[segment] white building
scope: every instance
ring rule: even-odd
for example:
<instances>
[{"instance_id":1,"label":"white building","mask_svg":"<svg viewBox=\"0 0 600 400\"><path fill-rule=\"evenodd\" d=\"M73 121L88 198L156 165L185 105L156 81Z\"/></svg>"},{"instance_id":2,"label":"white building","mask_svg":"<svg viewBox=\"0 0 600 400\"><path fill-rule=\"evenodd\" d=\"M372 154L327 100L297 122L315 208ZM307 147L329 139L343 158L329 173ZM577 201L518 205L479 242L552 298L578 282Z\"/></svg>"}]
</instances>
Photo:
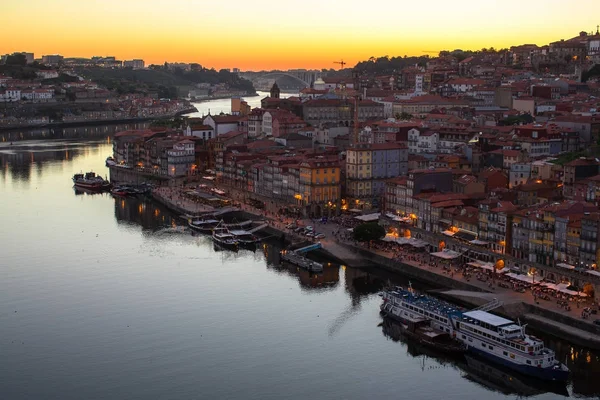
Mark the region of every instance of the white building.
<instances>
[{"instance_id":1,"label":"white building","mask_svg":"<svg viewBox=\"0 0 600 400\"><path fill-rule=\"evenodd\" d=\"M9 89L1 90L0 93L0 101L3 102L12 102L19 101L21 98L21 91L20 89L12 88L7 88Z\"/></svg>"},{"instance_id":2,"label":"white building","mask_svg":"<svg viewBox=\"0 0 600 400\"><path fill-rule=\"evenodd\" d=\"M212 127L207 125L194 125L190 126L187 126L184 133L185 136L192 136L204 139L205 141L214 137L214 131Z\"/></svg>"},{"instance_id":3,"label":"white building","mask_svg":"<svg viewBox=\"0 0 600 400\"><path fill-rule=\"evenodd\" d=\"M523 184L527 182L531 175L531 163L515 163L510 165L509 180L509 188L512 188L518 185Z\"/></svg>"},{"instance_id":4,"label":"white building","mask_svg":"<svg viewBox=\"0 0 600 400\"><path fill-rule=\"evenodd\" d=\"M25 89L21 91L21 100L37 101L41 102L43 101L47 101L53 98L54 91L50 89Z\"/></svg>"},{"instance_id":5,"label":"white building","mask_svg":"<svg viewBox=\"0 0 600 400\"><path fill-rule=\"evenodd\" d=\"M212 126L214 133L215 137L222 134L238 130L238 124L241 116L223 115L218 115L214 116L210 115L204 119L204 125Z\"/></svg>"},{"instance_id":6,"label":"white building","mask_svg":"<svg viewBox=\"0 0 600 400\"><path fill-rule=\"evenodd\" d=\"M272 136L272 131L273 115L269 112L268 111L263 114L262 123L262 132L267 136Z\"/></svg>"},{"instance_id":7,"label":"white building","mask_svg":"<svg viewBox=\"0 0 600 400\"><path fill-rule=\"evenodd\" d=\"M588 46L587 50L588 56L592 61L596 63L600 63L600 35L597 34L593 36L588 40Z\"/></svg>"},{"instance_id":8,"label":"white building","mask_svg":"<svg viewBox=\"0 0 600 400\"><path fill-rule=\"evenodd\" d=\"M59 75L58 71L54 70L41 70L36 72L37 76L42 79L50 79L57 78Z\"/></svg>"},{"instance_id":9,"label":"white building","mask_svg":"<svg viewBox=\"0 0 600 400\"><path fill-rule=\"evenodd\" d=\"M167 176L185 176L192 172L194 164L195 158L194 142L190 140L184 140L175 144L171 150L167 150Z\"/></svg>"},{"instance_id":10,"label":"white building","mask_svg":"<svg viewBox=\"0 0 600 400\"><path fill-rule=\"evenodd\" d=\"M409 154L428 153L432 153L437 151L439 142L439 134L432 131L424 131L422 132L415 128L408 130L408 146Z\"/></svg>"}]
</instances>

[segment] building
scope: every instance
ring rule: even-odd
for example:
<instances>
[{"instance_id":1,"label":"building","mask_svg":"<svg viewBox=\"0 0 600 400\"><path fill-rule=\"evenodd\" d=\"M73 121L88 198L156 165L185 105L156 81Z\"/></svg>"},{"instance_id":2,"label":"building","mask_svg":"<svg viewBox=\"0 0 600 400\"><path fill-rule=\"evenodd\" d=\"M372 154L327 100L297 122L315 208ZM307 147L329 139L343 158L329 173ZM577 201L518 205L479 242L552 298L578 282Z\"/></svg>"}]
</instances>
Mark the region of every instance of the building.
<instances>
[{"instance_id":1,"label":"building","mask_svg":"<svg viewBox=\"0 0 600 400\"><path fill-rule=\"evenodd\" d=\"M133 60L129 60L123 61L123 67L126 68L139 69L143 69L145 68L145 64L144 60L140 59L135 59Z\"/></svg>"},{"instance_id":2,"label":"building","mask_svg":"<svg viewBox=\"0 0 600 400\"><path fill-rule=\"evenodd\" d=\"M61 64L63 61L64 57L60 55L43 55L42 58L42 63L46 65L50 65L53 66Z\"/></svg>"},{"instance_id":3,"label":"building","mask_svg":"<svg viewBox=\"0 0 600 400\"><path fill-rule=\"evenodd\" d=\"M216 136L214 134L214 129L211 125L195 124L193 125L189 125L185 128L184 135L187 136L192 136L200 138L204 140L209 140Z\"/></svg>"},{"instance_id":4,"label":"building","mask_svg":"<svg viewBox=\"0 0 600 400\"><path fill-rule=\"evenodd\" d=\"M303 206L305 213L312 216L331 215L337 213L341 206L341 188L340 163L338 159L317 158L300 162L299 167L299 178L300 192L294 196L298 202L297 204Z\"/></svg>"},{"instance_id":5,"label":"building","mask_svg":"<svg viewBox=\"0 0 600 400\"><path fill-rule=\"evenodd\" d=\"M326 123L338 124L344 126L352 126L354 118L354 109L355 101L352 99L314 99L303 102L303 118L305 122L315 126ZM362 100L358 102L358 117L359 121L365 121L369 119L383 119L384 113L384 108L383 104L368 100Z\"/></svg>"},{"instance_id":6,"label":"building","mask_svg":"<svg viewBox=\"0 0 600 400\"><path fill-rule=\"evenodd\" d=\"M195 165L195 145L193 140L183 140L173 145L172 149L167 150L167 164L168 176L172 177L183 176L191 174Z\"/></svg>"},{"instance_id":7,"label":"building","mask_svg":"<svg viewBox=\"0 0 600 400\"><path fill-rule=\"evenodd\" d=\"M365 208L378 207L385 191L385 183L388 179L408 174L408 150L405 146L395 143L383 143L381 144L364 144L347 149L346 166L346 192L348 203L353 203L351 207Z\"/></svg>"},{"instance_id":8,"label":"building","mask_svg":"<svg viewBox=\"0 0 600 400\"><path fill-rule=\"evenodd\" d=\"M529 180L531 176L532 164L530 163L513 163L510 165L509 180L509 188L513 188L519 185L525 184Z\"/></svg>"},{"instance_id":9,"label":"building","mask_svg":"<svg viewBox=\"0 0 600 400\"><path fill-rule=\"evenodd\" d=\"M232 131L238 130L238 125L240 118L239 116L227 115L209 115L204 119L203 124L205 125L212 126L215 136L226 133Z\"/></svg>"},{"instance_id":10,"label":"building","mask_svg":"<svg viewBox=\"0 0 600 400\"><path fill-rule=\"evenodd\" d=\"M600 162L596 161L596 159L588 159L583 157L565 164L564 166L563 185L563 195L567 198L574 196L574 188L576 181L585 178L589 178L598 175L600 170Z\"/></svg>"}]
</instances>

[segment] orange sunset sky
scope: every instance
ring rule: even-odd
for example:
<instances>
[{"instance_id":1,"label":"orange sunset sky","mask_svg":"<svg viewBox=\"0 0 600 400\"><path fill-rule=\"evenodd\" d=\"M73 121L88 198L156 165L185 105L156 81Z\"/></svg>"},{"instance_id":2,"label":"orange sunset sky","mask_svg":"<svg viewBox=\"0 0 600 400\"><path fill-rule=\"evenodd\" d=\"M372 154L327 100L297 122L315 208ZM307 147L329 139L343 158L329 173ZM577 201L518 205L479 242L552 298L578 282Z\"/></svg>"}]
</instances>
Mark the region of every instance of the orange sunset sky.
<instances>
[{"instance_id":1,"label":"orange sunset sky","mask_svg":"<svg viewBox=\"0 0 600 400\"><path fill-rule=\"evenodd\" d=\"M422 55L426 51L461 49L499 48L526 43L546 44L551 41L574 37L582 30L595 32L600 20L600 0L458 0L454 2L443 0L416 1L386 0L301 0L208 1L204 0L2 0L2 23L0 27L0 54L18 51L34 52L36 58L46 54L60 54L68 57L115 56L119 59L143 58L147 64L170 62L197 62L207 67L222 68L238 68L245 70L303 68L340 68L332 61L343 59L351 66L372 56Z\"/></svg>"}]
</instances>

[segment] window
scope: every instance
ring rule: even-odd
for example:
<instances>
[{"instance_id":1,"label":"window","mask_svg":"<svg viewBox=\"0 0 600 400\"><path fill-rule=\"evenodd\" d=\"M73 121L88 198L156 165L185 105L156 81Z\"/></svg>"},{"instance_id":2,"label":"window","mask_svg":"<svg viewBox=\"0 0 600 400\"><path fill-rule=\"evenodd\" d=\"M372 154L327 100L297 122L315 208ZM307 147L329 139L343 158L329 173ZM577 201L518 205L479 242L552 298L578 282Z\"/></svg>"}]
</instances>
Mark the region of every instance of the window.
<instances>
[{"instance_id":1,"label":"window","mask_svg":"<svg viewBox=\"0 0 600 400\"><path fill-rule=\"evenodd\" d=\"M503 350L503 355L506 356L508 356L508 352L504 351Z\"/></svg>"},{"instance_id":2,"label":"window","mask_svg":"<svg viewBox=\"0 0 600 400\"><path fill-rule=\"evenodd\" d=\"M531 361L530 360L526 360L526 362L527 364L531 365Z\"/></svg>"}]
</instances>

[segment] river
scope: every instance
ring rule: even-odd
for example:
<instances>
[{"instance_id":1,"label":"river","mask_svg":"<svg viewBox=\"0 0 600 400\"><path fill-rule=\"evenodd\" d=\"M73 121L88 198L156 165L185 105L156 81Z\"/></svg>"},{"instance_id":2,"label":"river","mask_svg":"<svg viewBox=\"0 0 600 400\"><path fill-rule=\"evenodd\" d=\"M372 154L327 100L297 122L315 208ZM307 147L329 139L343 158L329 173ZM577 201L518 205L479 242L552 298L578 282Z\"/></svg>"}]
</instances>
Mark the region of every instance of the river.
<instances>
[{"instance_id":1,"label":"river","mask_svg":"<svg viewBox=\"0 0 600 400\"><path fill-rule=\"evenodd\" d=\"M201 117L209 114L216 115L221 113L221 112L226 114L231 113L231 99L218 99L192 103L198 111L194 113L185 114L186 116L195 117ZM269 96L269 92L257 91L257 95L253 96L243 97L250 107L255 108L261 106L261 99ZM281 98L285 98L293 96L298 96L298 93L281 93Z\"/></svg>"},{"instance_id":2,"label":"river","mask_svg":"<svg viewBox=\"0 0 600 400\"><path fill-rule=\"evenodd\" d=\"M113 150L108 136L100 140L22 141L11 146L0 142L0 206L2 210L0 285L0 397L6 399L365 399L369 398L448 399L505 399L532 394L539 399L557 399L562 395L532 386L525 380L483 364L447 359L396 338L393 327L381 324L378 292L387 281L405 286L408 281L377 270L366 271L328 264L321 275L279 265L277 245L267 243L258 251L216 251L207 236L193 236L173 214L147 200L75 193L70 180L74 173L92 170L105 176L104 160ZM567 360L574 375L565 395L596 399L600 393L600 362L597 355L548 337L546 342Z\"/></svg>"}]
</instances>

